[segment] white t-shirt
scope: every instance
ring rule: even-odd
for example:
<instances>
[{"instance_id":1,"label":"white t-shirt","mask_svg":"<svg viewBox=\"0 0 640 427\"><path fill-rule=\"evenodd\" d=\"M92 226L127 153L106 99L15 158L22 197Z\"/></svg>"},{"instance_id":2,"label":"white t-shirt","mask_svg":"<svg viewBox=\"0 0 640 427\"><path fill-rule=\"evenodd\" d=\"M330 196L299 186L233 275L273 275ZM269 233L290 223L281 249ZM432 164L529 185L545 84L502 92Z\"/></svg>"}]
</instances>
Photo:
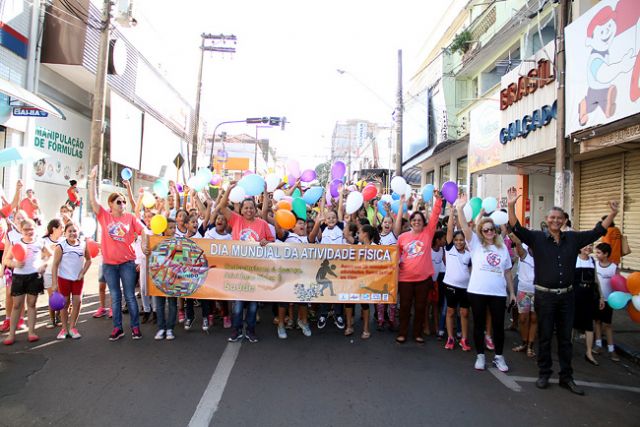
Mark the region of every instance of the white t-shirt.
<instances>
[{"instance_id":1,"label":"white t-shirt","mask_svg":"<svg viewBox=\"0 0 640 427\"><path fill-rule=\"evenodd\" d=\"M185 237L187 233L188 232L182 232L176 225L175 236L178 237Z\"/></svg>"},{"instance_id":2,"label":"white t-shirt","mask_svg":"<svg viewBox=\"0 0 640 427\"><path fill-rule=\"evenodd\" d=\"M617 264L613 263L606 267L601 266L599 262L596 262L596 271L604 300L607 301L608 297L613 291L611 285L611 278L616 274L617 268Z\"/></svg>"},{"instance_id":3,"label":"white t-shirt","mask_svg":"<svg viewBox=\"0 0 640 427\"><path fill-rule=\"evenodd\" d=\"M232 237L230 233L223 234L219 234L216 229L215 227L212 227L206 231L204 235L204 238L210 239L221 240L231 240L231 236Z\"/></svg>"},{"instance_id":4,"label":"white t-shirt","mask_svg":"<svg viewBox=\"0 0 640 427\"><path fill-rule=\"evenodd\" d=\"M385 235L380 235L380 244L383 245L393 245L397 243L397 238L392 231Z\"/></svg>"},{"instance_id":5,"label":"white t-shirt","mask_svg":"<svg viewBox=\"0 0 640 427\"><path fill-rule=\"evenodd\" d=\"M466 248L462 254L456 249L453 243L445 247L447 261L445 268L445 276L443 282L448 285L458 288L467 289L470 277L471 254Z\"/></svg>"},{"instance_id":6,"label":"white t-shirt","mask_svg":"<svg viewBox=\"0 0 640 427\"><path fill-rule=\"evenodd\" d=\"M343 233L344 225L342 222L338 222L331 230L329 227L323 226L322 229L322 238L320 242L322 244L344 244L344 238Z\"/></svg>"},{"instance_id":7,"label":"white t-shirt","mask_svg":"<svg viewBox=\"0 0 640 427\"><path fill-rule=\"evenodd\" d=\"M22 239L22 234L19 232L14 228L8 231L7 236L8 239L11 244L14 244L18 242Z\"/></svg>"},{"instance_id":8,"label":"white t-shirt","mask_svg":"<svg viewBox=\"0 0 640 427\"><path fill-rule=\"evenodd\" d=\"M46 236L42 238L44 246L49 250L49 251L52 255L54 253L54 249L60 241L54 241L49 237L51 236ZM50 260L47 265L47 267L44 274L47 275L51 275L52 273L52 264L53 264L52 260Z\"/></svg>"},{"instance_id":9,"label":"white t-shirt","mask_svg":"<svg viewBox=\"0 0 640 427\"><path fill-rule=\"evenodd\" d=\"M527 252L525 258L519 260L518 281L518 292L535 293L534 282L535 278L534 267L534 260L532 256ZM526 252L526 246L522 245L524 246Z\"/></svg>"},{"instance_id":10,"label":"white t-shirt","mask_svg":"<svg viewBox=\"0 0 640 427\"><path fill-rule=\"evenodd\" d=\"M20 242L26 247L26 257L24 261L25 265L19 268L18 267L14 268L14 274L25 275L33 274L38 272L38 270L42 264L42 250L44 246L42 239L36 238L32 243Z\"/></svg>"},{"instance_id":11,"label":"white t-shirt","mask_svg":"<svg viewBox=\"0 0 640 427\"><path fill-rule=\"evenodd\" d=\"M507 284L504 276L504 272L512 267L511 259L505 244L500 249L494 245L484 247L475 233L472 233L472 240L467 242L470 248L473 268L470 277L468 292L478 294L496 296L507 296Z\"/></svg>"},{"instance_id":12,"label":"white t-shirt","mask_svg":"<svg viewBox=\"0 0 640 427\"><path fill-rule=\"evenodd\" d=\"M446 270L444 259L444 248L440 248L437 252L431 249L432 259L432 263L434 268L434 272L431 279L435 282L441 272L445 272Z\"/></svg>"},{"instance_id":13,"label":"white t-shirt","mask_svg":"<svg viewBox=\"0 0 640 427\"><path fill-rule=\"evenodd\" d=\"M85 257L85 242L78 241L76 245L69 244L65 239L60 242L59 245L62 251L62 256L58 271L58 276L65 279L74 281L78 279L84 265Z\"/></svg>"},{"instance_id":14,"label":"white t-shirt","mask_svg":"<svg viewBox=\"0 0 640 427\"><path fill-rule=\"evenodd\" d=\"M302 236L295 234L297 233L289 232L287 236L284 241L286 243L309 243L308 238L307 236Z\"/></svg>"}]
</instances>

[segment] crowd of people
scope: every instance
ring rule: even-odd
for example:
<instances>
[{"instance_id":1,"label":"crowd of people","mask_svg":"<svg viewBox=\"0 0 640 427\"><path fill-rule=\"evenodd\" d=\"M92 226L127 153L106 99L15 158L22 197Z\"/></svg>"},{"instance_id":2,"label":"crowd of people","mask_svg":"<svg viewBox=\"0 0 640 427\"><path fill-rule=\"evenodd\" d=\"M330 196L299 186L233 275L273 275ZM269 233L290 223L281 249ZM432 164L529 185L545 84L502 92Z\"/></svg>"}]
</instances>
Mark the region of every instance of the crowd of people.
<instances>
[{"instance_id":1,"label":"crowd of people","mask_svg":"<svg viewBox=\"0 0 640 427\"><path fill-rule=\"evenodd\" d=\"M92 317L112 317L113 327L108 340L115 341L125 337L123 314L128 313L132 339L142 339L140 323L156 324L155 340L174 340L178 324L187 331L196 326L196 306L201 329L208 332L218 315L224 328L230 329L228 340L257 342L258 303L254 301L215 301L168 297L148 297L146 268L152 217L162 214L168 220L164 236L250 241L265 245L278 241L293 244L397 245L398 255L397 304L360 304L361 340L372 337L372 323L377 331L391 330L400 346L410 340L422 346L427 336L435 335L449 352L458 347L465 352L476 351L475 370L485 370L487 350L495 353L492 362L503 373L509 370L505 355L505 313L509 314L512 326L519 329L521 341L511 349L537 359L540 372L537 387L546 388L552 371L551 340L555 330L559 339L560 385L579 395L584 392L573 383L571 364L573 329L586 333L586 361L598 366L596 355L607 350L612 360L617 360L611 330L612 312L606 301L611 291L610 278L618 272L612 243L599 242L592 257L593 244L610 230L619 205L611 201L611 211L593 230L578 232L567 227L567 217L559 207L549 210L544 231L524 228L515 215L515 204L520 196L514 188L508 191L508 223L499 225L483 210L474 218L465 218L466 196L462 194L446 210L441 193L434 191L433 200L400 197L397 211L385 202L380 212L376 198L351 214L345 213L346 190L333 200L322 197L315 206L307 206L307 218L296 218L295 226L285 231L274 218L276 206L271 192L234 203L228 201L234 182L214 200L208 191L182 190L172 182L167 197L157 196L155 205L146 208L142 202L143 192L135 196L128 181L123 181L127 194L113 192L103 207L98 200L95 167L88 176L89 201L100 228L99 306ZM58 292L65 296L65 308L49 311L48 329L58 328L57 340L81 338L77 323L82 303L83 279L92 263L92 254L79 226L71 218L80 201L74 181L57 217L45 222L43 237L36 232L42 217L32 190L22 196L22 182L18 182L12 202L3 198L0 223L2 261L6 291L6 316L0 330L9 333L2 343L12 346L18 329L26 328L29 342L37 341L36 304L39 294ZM355 304L315 304L282 302L272 304L274 335L283 340L297 328L306 338L331 323L346 336L354 336L357 320ZM335 295L329 276L337 274L329 268L319 270L317 281ZM289 195L301 187L299 182L285 189L282 182L279 187ZM601 333L606 335L607 348L603 348ZM470 314L473 329L469 331Z\"/></svg>"}]
</instances>

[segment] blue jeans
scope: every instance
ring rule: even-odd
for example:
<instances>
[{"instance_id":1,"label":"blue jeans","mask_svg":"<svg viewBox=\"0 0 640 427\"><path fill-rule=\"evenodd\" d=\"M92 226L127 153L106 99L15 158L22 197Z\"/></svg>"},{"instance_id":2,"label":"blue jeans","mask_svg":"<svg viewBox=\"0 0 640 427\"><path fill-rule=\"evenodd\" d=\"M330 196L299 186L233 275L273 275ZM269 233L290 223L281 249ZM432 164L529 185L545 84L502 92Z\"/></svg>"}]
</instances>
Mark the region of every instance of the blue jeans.
<instances>
[{"instance_id":1,"label":"blue jeans","mask_svg":"<svg viewBox=\"0 0 640 427\"><path fill-rule=\"evenodd\" d=\"M172 330L175 328L177 312L177 298L171 297L162 297L154 296L153 298L154 304L156 308L157 320L158 329L168 330ZM168 307L168 317L165 317L165 302Z\"/></svg>"},{"instance_id":2,"label":"blue jeans","mask_svg":"<svg viewBox=\"0 0 640 427\"><path fill-rule=\"evenodd\" d=\"M129 310L131 327L139 327L139 313L137 301L135 295L135 289L137 273L136 270L136 265L134 261L129 261L124 263L115 265L107 264L103 264L103 272L108 286L112 301L113 321L113 326L122 329L122 310L121 306L122 292L124 292L124 296ZM122 281L122 291L120 286Z\"/></svg>"},{"instance_id":3,"label":"blue jeans","mask_svg":"<svg viewBox=\"0 0 640 427\"><path fill-rule=\"evenodd\" d=\"M233 328L240 332L243 330L243 310L246 304L247 308L247 314L246 318L247 326L247 330L251 332L255 332L256 320L256 316L258 304L257 302L241 301L235 301L233 308L232 320Z\"/></svg>"}]
</instances>

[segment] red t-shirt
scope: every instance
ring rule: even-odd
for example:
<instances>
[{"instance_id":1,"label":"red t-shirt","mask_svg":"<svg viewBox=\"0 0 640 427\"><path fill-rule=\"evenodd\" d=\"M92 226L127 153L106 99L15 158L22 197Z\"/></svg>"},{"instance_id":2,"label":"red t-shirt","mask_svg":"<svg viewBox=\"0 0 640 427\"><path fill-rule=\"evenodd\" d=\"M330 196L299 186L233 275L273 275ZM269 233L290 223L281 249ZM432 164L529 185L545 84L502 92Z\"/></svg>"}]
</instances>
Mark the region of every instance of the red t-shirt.
<instances>
[{"instance_id":1,"label":"red t-shirt","mask_svg":"<svg viewBox=\"0 0 640 427\"><path fill-rule=\"evenodd\" d=\"M232 212L231 218L229 220L229 224L232 228L232 239L235 240L255 242L259 242L263 239L273 242L275 240L272 234L267 222L259 218L255 218L252 222L247 220L236 212Z\"/></svg>"},{"instance_id":2,"label":"red t-shirt","mask_svg":"<svg viewBox=\"0 0 640 427\"><path fill-rule=\"evenodd\" d=\"M77 191L75 187L69 187L67 191L68 200L73 203L75 203L78 201L78 197L76 193L76 191Z\"/></svg>"},{"instance_id":3,"label":"red t-shirt","mask_svg":"<svg viewBox=\"0 0 640 427\"><path fill-rule=\"evenodd\" d=\"M33 205L30 199L28 198L24 198L20 203L20 209L22 209L27 215L30 219L35 219L36 208Z\"/></svg>"},{"instance_id":4,"label":"red t-shirt","mask_svg":"<svg viewBox=\"0 0 640 427\"><path fill-rule=\"evenodd\" d=\"M399 251L399 281L404 282L417 282L425 280L434 274L434 270L431 253L431 246L442 204L441 198L436 200L427 224L423 229L421 233L415 233L412 231L405 232L399 236L397 244Z\"/></svg>"},{"instance_id":5,"label":"red t-shirt","mask_svg":"<svg viewBox=\"0 0 640 427\"><path fill-rule=\"evenodd\" d=\"M132 245L138 235L142 234L144 228L140 221L135 216L130 213L125 213L120 217L116 218L108 211L101 206L97 218L102 230L101 248L103 257L104 264L116 265L131 261L135 261L136 257L135 251Z\"/></svg>"}]
</instances>

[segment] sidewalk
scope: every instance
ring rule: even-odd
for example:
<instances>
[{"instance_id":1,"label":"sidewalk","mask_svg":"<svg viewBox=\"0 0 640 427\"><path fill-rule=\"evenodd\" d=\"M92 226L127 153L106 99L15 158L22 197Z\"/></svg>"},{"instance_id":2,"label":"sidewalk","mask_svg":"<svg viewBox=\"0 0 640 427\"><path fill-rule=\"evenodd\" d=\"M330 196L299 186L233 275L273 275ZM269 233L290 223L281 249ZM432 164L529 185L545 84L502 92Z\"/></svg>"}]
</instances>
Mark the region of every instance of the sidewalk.
<instances>
[{"instance_id":1,"label":"sidewalk","mask_svg":"<svg viewBox=\"0 0 640 427\"><path fill-rule=\"evenodd\" d=\"M613 337L617 351L620 355L630 359L635 363L640 364L640 323L636 323L631 320L626 310L614 310L613 321Z\"/></svg>"}]
</instances>

